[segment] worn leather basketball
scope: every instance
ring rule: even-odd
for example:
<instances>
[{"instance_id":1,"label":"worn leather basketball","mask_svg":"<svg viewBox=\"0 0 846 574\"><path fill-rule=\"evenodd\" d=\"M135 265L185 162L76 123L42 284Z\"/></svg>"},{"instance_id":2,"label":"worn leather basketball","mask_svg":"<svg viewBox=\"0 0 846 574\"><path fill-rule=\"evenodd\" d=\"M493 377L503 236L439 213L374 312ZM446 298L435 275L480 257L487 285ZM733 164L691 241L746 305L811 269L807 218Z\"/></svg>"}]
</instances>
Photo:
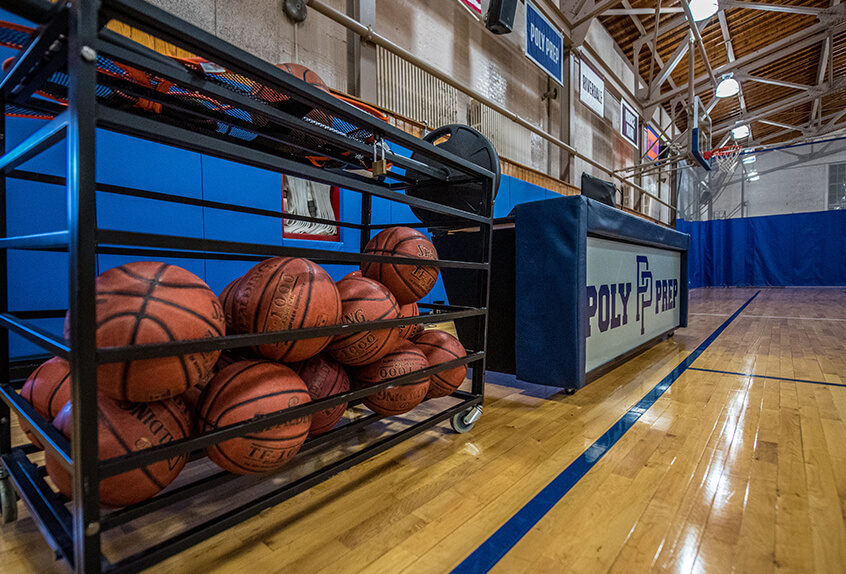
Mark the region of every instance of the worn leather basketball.
<instances>
[{"instance_id":1,"label":"worn leather basketball","mask_svg":"<svg viewBox=\"0 0 846 574\"><path fill-rule=\"evenodd\" d=\"M414 343L426 356L431 367L456 359L466 357L466 351L458 339L452 335L444 331L436 329L432 329L422 332L413 339ZM451 394L464 382L467 372L466 364L433 374L430 379L430 386L426 397L431 398L443 397Z\"/></svg>"},{"instance_id":2,"label":"worn leather basketball","mask_svg":"<svg viewBox=\"0 0 846 574\"><path fill-rule=\"evenodd\" d=\"M350 386L349 378L343 366L333 359L321 354L296 365L292 365L295 371L305 382L312 400L321 399L333 395L349 391ZM332 429L342 417L347 407L347 402L313 413L309 435L314 436L322 434Z\"/></svg>"},{"instance_id":3,"label":"worn leather basketball","mask_svg":"<svg viewBox=\"0 0 846 574\"><path fill-rule=\"evenodd\" d=\"M96 280L97 306L97 347L126 346L169 342L221 336L225 334L225 317L219 300L203 281L185 269L160 262L145 261L128 263L102 273ZM209 378L220 351L205 352L100 365L98 372L98 386L100 391L114 399L141 402L150 402L172 397ZM69 334L69 323L66 318L65 335Z\"/></svg>"},{"instance_id":4,"label":"worn leather basketball","mask_svg":"<svg viewBox=\"0 0 846 574\"><path fill-rule=\"evenodd\" d=\"M429 364L424 353L411 342L403 340L388 354L380 360L361 369L356 376L356 388L361 388L427 368ZM422 402L426 396L429 386L429 377L423 377L411 383L385 389L364 399L363 403L376 413L387 416L402 414L412 409Z\"/></svg>"},{"instance_id":5,"label":"worn leather basketball","mask_svg":"<svg viewBox=\"0 0 846 574\"><path fill-rule=\"evenodd\" d=\"M242 361L231 364L218 373L204 390L200 399L199 416L204 431L210 431L220 427L249 420L258 415L268 414L310 402L309 392L303 380L289 367L266 360L253 361ZM311 424L311 416L307 414L264 431L254 432L210 446L207 450L208 457L224 470L239 474L252 474L275 470L296 454L307 437Z\"/></svg>"},{"instance_id":6,"label":"worn leather basketball","mask_svg":"<svg viewBox=\"0 0 846 574\"><path fill-rule=\"evenodd\" d=\"M236 285L233 303L233 324L237 333L257 333L334 325L341 320L341 303L337 288L329 275L318 265L306 259L285 257L276 257L264 261L252 268ZM264 344L253 350L266 358L283 362L298 362L316 355L327 346L332 338L324 337Z\"/></svg>"},{"instance_id":7,"label":"worn leather basketball","mask_svg":"<svg viewBox=\"0 0 846 574\"><path fill-rule=\"evenodd\" d=\"M59 357L53 357L36 368L26 381L21 391L21 396L48 422L52 422L55 417L61 409L71 399L70 376L69 365L65 360ZM43 446L32 431L29 425L23 418L18 418L21 428L32 443L39 448L43 448Z\"/></svg>"},{"instance_id":8,"label":"worn leather basketball","mask_svg":"<svg viewBox=\"0 0 846 574\"><path fill-rule=\"evenodd\" d=\"M98 399L99 416L98 414L99 458L103 460L171 442L188 436L191 426L191 419L186 406L179 397L158 402L136 403L114 400L101 394ZM119 507L138 503L153 497L172 482L182 470L187 460L187 454L174 458L153 463L145 467L103 479L100 483L100 501L104 506ZM47 471L57 488L68 497L72 497L72 476L48 452L45 456ZM71 438L72 406L68 401L52 422L66 437Z\"/></svg>"},{"instance_id":9,"label":"worn leather basketball","mask_svg":"<svg viewBox=\"0 0 846 574\"><path fill-rule=\"evenodd\" d=\"M407 227L393 227L381 231L368 242L363 253L372 255L391 256L420 259L421 264L403 264L364 262L360 265L364 276L382 283L390 290L401 305L417 301L431 291L437 281L439 272L437 267L425 264L425 260L435 260L439 257L434 246L425 235L418 231Z\"/></svg>"},{"instance_id":10,"label":"worn leather basketball","mask_svg":"<svg viewBox=\"0 0 846 574\"><path fill-rule=\"evenodd\" d=\"M375 281L362 277L352 277L338 282L337 286L342 302L342 323L359 323L400 318L399 306L390 291L384 286ZM374 362L387 354L401 339L401 330L397 327L392 328L362 331L336 336L327 348L328 353L336 360L347 365L359 366Z\"/></svg>"}]
</instances>

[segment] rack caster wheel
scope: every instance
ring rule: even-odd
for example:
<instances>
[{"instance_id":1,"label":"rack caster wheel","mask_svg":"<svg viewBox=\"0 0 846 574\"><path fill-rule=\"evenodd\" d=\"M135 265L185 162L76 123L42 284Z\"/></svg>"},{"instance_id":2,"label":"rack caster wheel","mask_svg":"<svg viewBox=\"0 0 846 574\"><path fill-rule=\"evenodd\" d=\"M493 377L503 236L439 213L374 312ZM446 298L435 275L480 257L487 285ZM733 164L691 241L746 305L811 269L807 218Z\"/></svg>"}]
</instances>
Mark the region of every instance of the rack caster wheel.
<instances>
[{"instance_id":1,"label":"rack caster wheel","mask_svg":"<svg viewBox=\"0 0 846 574\"><path fill-rule=\"evenodd\" d=\"M568 396L575 394L575 392L578 390L575 388L565 388L564 390L563 388L563 393Z\"/></svg>"},{"instance_id":2,"label":"rack caster wheel","mask_svg":"<svg viewBox=\"0 0 846 574\"><path fill-rule=\"evenodd\" d=\"M17 509L17 503L18 497L11 480L7 475L0 477L0 524L8 524L16 521L18 516Z\"/></svg>"},{"instance_id":3,"label":"rack caster wheel","mask_svg":"<svg viewBox=\"0 0 846 574\"><path fill-rule=\"evenodd\" d=\"M465 411L456 414L450 419L450 423L454 431L461 434L468 432L473 428L477 420L481 417L482 411L482 405L477 405Z\"/></svg>"}]
</instances>

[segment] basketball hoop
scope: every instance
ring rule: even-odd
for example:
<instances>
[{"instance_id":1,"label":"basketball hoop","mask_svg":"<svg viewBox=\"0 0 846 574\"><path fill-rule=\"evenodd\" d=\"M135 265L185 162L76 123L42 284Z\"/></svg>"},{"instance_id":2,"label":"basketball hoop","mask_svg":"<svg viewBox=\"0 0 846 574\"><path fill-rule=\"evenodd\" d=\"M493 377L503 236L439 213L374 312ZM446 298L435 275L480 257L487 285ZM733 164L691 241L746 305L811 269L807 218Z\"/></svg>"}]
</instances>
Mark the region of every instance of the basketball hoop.
<instances>
[{"instance_id":1,"label":"basketball hoop","mask_svg":"<svg viewBox=\"0 0 846 574\"><path fill-rule=\"evenodd\" d=\"M734 145L717 148L703 154L706 160L711 160L716 162L720 171L727 174L732 172L735 168L737 164L739 155L742 150L742 146Z\"/></svg>"}]
</instances>

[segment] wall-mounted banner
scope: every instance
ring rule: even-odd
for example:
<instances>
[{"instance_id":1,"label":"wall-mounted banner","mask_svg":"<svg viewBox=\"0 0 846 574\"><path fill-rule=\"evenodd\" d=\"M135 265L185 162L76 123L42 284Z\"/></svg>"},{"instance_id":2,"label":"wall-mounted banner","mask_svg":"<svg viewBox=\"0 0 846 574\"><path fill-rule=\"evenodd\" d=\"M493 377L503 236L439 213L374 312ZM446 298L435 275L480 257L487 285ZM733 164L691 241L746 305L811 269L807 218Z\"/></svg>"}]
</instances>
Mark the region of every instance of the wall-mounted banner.
<instances>
[{"instance_id":1,"label":"wall-mounted banner","mask_svg":"<svg viewBox=\"0 0 846 574\"><path fill-rule=\"evenodd\" d=\"M604 117L604 98L605 92L604 81L582 58L580 66L580 100L601 117Z\"/></svg>"},{"instance_id":2,"label":"wall-mounted banner","mask_svg":"<svg viewBox=\"0 0 846 574\"><path fill-rule=\"evenodd\" d=\"M659 160L660 142L658 134L654 129L647 125L644 132L645 142L645 151L646 153L645 158L650 162L655 162Z\"/></svg>"},{"instance_id":3,"label":"wall-mounted banner","mask_svg":"<svg viewBox=\"0 0 846 574\"><path fill-rule=\"evenodd\" d=\"M531 2L527 0L526 5L526 42L524 47L526 56L542 69L558 83L563 85L563 36L543 15Z\"/></svg>"},{"instance_id":4,"label":"wall-mounted banner","mask_svg":"<svg viewBox=\"0 0 846 574\"><path fill-rule=\"evenodd\" d=\"M639 142L639 120L638 115L635 109L627 104L626 100L621 98L621 116L620 131L623 138L637 148Z\"/></svg>"},{"instance_id":5,"label":"wall-mounted banner","mask_svg":"<svg viewBox=\"0 0 846 574\"><path fill-rule=\"evenodd\" d=\"M680 323L681 252L637 245L588 236L586 254L586 373L598 367L662 334L677 328Z\"/></svg>"},{"instance_id":6,"label":"wall-mounted banner","mask_svg":"<svg viewBox=\"0 0 846 574\"><path fill-rule=\"evenodd\" d=\"M482 10L481 0L459 0L459 2L465 6L469 10L474 14L481 16Z\"/></svg>"}]
</instances>

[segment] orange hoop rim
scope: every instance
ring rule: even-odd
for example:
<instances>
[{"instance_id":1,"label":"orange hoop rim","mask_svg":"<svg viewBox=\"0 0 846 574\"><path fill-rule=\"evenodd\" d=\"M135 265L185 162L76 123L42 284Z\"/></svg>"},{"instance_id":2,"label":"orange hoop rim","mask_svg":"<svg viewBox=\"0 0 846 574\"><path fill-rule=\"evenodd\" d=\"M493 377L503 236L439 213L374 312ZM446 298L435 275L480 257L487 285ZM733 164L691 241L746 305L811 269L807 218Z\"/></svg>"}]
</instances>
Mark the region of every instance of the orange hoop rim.
<instances>
[{"instance_id":1,"label":"orange hoop rim","mask_svg":"<svg viewBox=\"0 0 846 574\"><path fill-rule=\"evenodd\" d=\"M716 148L710 151L703 153L703 157L707 160L711 159L713 157L721 157L730 156L740 152L744 147L737 145L731 145L723 147L719 148Z\"/></svg>"}]
</instances>

